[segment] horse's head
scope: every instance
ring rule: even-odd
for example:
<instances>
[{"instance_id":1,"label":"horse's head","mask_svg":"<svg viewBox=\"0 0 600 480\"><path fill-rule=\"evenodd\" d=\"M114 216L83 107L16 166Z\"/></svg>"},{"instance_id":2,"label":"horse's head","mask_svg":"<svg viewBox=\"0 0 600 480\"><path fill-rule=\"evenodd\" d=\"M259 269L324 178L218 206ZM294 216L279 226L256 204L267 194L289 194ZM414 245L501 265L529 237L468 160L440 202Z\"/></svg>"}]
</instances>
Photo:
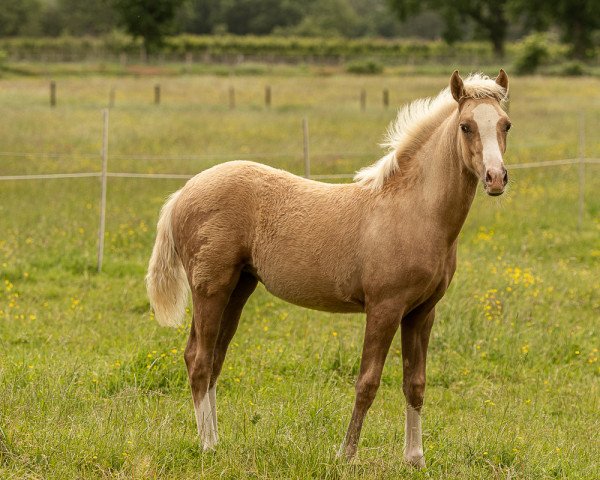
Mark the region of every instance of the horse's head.
<instances>
[{"instance_id":1,"label":"horse's head","mask_svg":"<svg viewBox=\"0 0 600 480\"><path fill-rule=\"evenodd\" d=\"M466 167L476 175L483 182L485 190L488 195L496 196L502 194L508 181L508 174L503 162L503 157L506 147L507 132L511 128L511 123L507 115L501 107L500 100L508 91L508 78L503 69L494 81L503 89L503 96L494 95L479 97L473 97L466 90L458 71L453 72L450 82L450 89L454 98L458 103L458 134L459 150Z\"/></svg>"}]
</instances>

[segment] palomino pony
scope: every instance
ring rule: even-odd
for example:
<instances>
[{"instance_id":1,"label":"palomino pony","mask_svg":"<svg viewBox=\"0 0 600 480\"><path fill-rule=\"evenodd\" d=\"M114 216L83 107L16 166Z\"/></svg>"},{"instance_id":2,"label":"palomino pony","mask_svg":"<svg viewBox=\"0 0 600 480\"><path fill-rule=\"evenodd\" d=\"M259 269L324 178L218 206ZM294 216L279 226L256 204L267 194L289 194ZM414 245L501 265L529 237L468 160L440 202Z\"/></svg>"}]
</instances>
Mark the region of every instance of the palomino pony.
<instances>
[{"instance_id":1,"label":"palomino pony","mask_svg":"<svg viewBox=\"0 0 600 480\"><path fill-rule=\"evenodd\" d=\"M228 162L201 172L170 197L162 209L147 278L148 294L158 323L174 327L184 320L189 284L193 302L193 317L185 355L200 438L204 449L213 448L217 441L216 385L229 344L237 328L243 307L260 280L272 294L300 306L332 312L366 312L366 329L352 417L339 453L351 459L355 454L364 418L374 399L391 342L400 326L403 363L403 389L407 402L404 459L412 465L424 467L420 414L424 396L427 348L436 305L446 291L456 267L457 238L468 213L480 180L489 195L501 195L508 180L502 157L510 122L501 105L508 91L508 78L503 69L495 80L476 74L463 81L455 70L449 86L433 99L417 100L403 109L388 132L387 145L391 151L375 164L360 171L352 184L326 184L301 178L280 170L247 161Z\"/></svg>"}]
</instances>

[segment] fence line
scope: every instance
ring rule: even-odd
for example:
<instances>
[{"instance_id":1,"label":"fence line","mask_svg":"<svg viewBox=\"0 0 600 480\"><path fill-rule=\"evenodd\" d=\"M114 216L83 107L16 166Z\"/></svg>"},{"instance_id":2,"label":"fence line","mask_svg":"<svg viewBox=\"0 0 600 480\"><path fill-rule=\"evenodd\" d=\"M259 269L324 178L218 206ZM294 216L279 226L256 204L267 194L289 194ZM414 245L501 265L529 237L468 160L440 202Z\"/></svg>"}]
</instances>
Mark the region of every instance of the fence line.
<instances>
[{"instance_id":1,"label":"fence line","mask_svg":"<svg viewBox=\"0 0 600 480\"><path fill-rule=\"evenodd\" d=\"M25 180L48 179L77 178L99 177L103 174L100 172L83 172L81 173L68 173L46 174L17 175L0 176L0 181L7 180Z\"/></svg>"},{"instance_id":2,"label":"fence line","mask_svg":"<svg viewBox=\"0 0 600 480\"><path fill-rule=\"evenodd\" d=\"M191 178L195 174L115 172L108 172L108 109L103 109L102 149L100 155L101 161L101 172L86 172L20 175L10 175L0 176L0 181L51 179L84 178L101 177L102 183L100 205L100 216L98 238L98 273L102 268L104 246L106 211L106 194L108 178L171 179L179 179L183 180ZM575 158L507 165L508 170L518 169L541 168L579 164L579 206L578 226L582 226L584 209L584 186L585 164L600 164L600 158L585 158L584 143L584 128L583 117L580 117L579 148L579 157ZM256 153L242 155L232 154L180 155L126 154L115 154L110 158L121 159L150 160L203 160L220 159L225 160L243 157L250 158L269 158L275 154L261 154ZM308 121L305 116L302 121L303 139L303 156L299 157L299 152L287 153L278 153L282 157L304 158L304 177L317 180L324 180L349 179L354 177L354 173L327 174L310 174L309 135ZM84 154L5 152L0 152L0 156L58 158L98 158L98 154ZM354 157L371 156L373 152L363 153L358 152L340 153L333 152L329 153L313 154L313 158L332 156L343 157Z\"/></svg>"},{"instance_id":3,"label":"fence line","mask_svg":"<svg viewBox=\"0 0 600 480\"><path fill-rule=\"evenodd\" d=\"M296 151L287 151L285 152L259 153L249 153L231 154L227 153L203 154L111 154L111 159L126 160L223 160L259 158L272 158L276 156L284 158L294 157L295 158L301 158L301 155ZM72 158L97 158L99 153L63 153L9 152L0 152L0 156L9 157L15 157L36 158L40 157L49 158L63 158L67 159ZM374 152L370 151L358 152L355 151L351 152L323 152L310 155L314 158L331 156L350 157L358 158L360 157L375 156Z\"/></svg>"},{"instance_id":4,"label":"fence line","mask_svg":"<svg viewBox=\"0 0 600 480\"><path fill-rule=\"evenodd\" d=\"M75 173L36 174L0 176L0 181L21 180L54 179L79 178L101 177L103 172L77 172ZM579 159L567 159L524 163L520 164L506 165L508 170L519 169L524 169L570 165L582 163L585 164L600 164L600 158L586 158L582 161ZM196 174L158 173L113 172L106 171L106 176L116 178L136 178L159 179L187 179L191 178ZM353 178L355 173L341 173L339 174L310 174L309 178L317 180L326 179L340 179ZM342 153L338 155L344 156Z\"/></svg>"},{"instance_id":5,"label":"fence line","mask_svg":"<svg viewBox=\"0 0 600 480\"><path fill-rule=\"evenodd\" d=\"M551 166L555 166L575 164L580 162L580 159L560 159L562 160L557 160L537 162L531 162L527 163L510 165L505 165L509 169L520 169L535 168Z\"/></svg>"},{"instance_id":6,"label":"fence line","mask_svg":"<svg viewBox=\"0 0 600 480\"><path fill-rule=\"evenodd\" d=\"M141 173L115 172L111 172L107 173L107 177L122 178L139 178L162 179L187 179L191 178L196 174L171 174L167 173L163 174L159 173L147 173L149 174Z\"/></svg>"}]
</instances>

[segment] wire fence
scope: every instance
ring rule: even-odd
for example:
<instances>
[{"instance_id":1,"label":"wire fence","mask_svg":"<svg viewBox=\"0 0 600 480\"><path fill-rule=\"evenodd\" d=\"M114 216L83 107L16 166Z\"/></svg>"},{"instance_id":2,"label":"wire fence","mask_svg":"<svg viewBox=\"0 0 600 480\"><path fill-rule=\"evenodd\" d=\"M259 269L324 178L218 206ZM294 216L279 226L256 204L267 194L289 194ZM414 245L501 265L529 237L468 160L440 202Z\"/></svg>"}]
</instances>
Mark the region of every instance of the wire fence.
<instances>
[{"instance_id":1,"label":"wire fence","mask_svg":"<svg viewBox=\"0 0 600 480\"><path fill-rule=\"evenodd\" d=\"M102 149L100 154L68 153L58 153L0 152L0 157L31 158L59 159L63 158L76 159L88 159L92 158L101 159L101 170L89 172L57 173L10 175L0 175L0 181L39 180L65 179L76 178L100 178L102 182L100 209L98 247L98 261L97 266L99 273L102 268L105 236L106 212L106 195L108 178L169 179L177 179L186 180L192 178L195 174L162 173L112 172L108 171L108 159L109 109L103 109ZM579 147L579 158L573 158L507 165L508 170L543 168L571 165L579 165L579 185L578 226L582 226L585 203L585 164L600 164L600 158L586 158L585 153L585 128L583 114L580 118ZM162 155L140 154L115 154L110 157L114 159L153 160L230 160L240 158L238 154L218 154L198 155L194 154ZM304 177L316 180L339 180L350 179L354 177L354 173L323 174L310 174L311 161L308 120L305 116L302 121L303 133L303 145ZM338 153L332 152L319 155L335 155L341 157L357 157L370 156L371 152L358 152ZM247 159L265 158L270 155L254 153L242 155ZM298 152L289 152L289 156L298 156Z\"/></svg>"}]
</instances>

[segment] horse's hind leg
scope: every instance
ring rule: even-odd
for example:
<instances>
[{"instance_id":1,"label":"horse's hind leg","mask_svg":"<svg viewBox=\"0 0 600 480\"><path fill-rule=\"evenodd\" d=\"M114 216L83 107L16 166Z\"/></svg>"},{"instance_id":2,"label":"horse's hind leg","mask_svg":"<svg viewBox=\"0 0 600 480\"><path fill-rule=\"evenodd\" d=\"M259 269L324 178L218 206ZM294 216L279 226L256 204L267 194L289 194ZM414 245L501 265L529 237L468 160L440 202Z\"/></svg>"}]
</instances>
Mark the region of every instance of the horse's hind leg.
<instances>
[{"instance_id":1,"label":"horse's hind leg","mask_svg":"<svg viewBox=\"0 0 600 480\"><path fill-rule=\"evenodd\" d=\"M192 289L193 307L193 318L190 334L184 356L187 366L199 434L204 450L212 448L217 443L217 438L208 391L213 365L214 352L219 332L222 315L227 305L233 286L237 280L232 274L231 286L225 286L209 295L203 292L201 288Z\"/></svg>"},{"instance_id":2,"label":"horse's hind leg","mask_svg":"<svg viewBox=\"0 0 600 480\"><path fill-rule=\"evenodd\" d=\"M252 275L246 272L242 272L235 288L231 294L229 301L223 313L214 352L212 371L209 386L209 397L212 410L212 417L215 434L217 433L216 392L216 384L221 371L228 347L236 331L243 308L246 302L255 289L257 284L257 279Z\"/></svg>"}]
</instances>

